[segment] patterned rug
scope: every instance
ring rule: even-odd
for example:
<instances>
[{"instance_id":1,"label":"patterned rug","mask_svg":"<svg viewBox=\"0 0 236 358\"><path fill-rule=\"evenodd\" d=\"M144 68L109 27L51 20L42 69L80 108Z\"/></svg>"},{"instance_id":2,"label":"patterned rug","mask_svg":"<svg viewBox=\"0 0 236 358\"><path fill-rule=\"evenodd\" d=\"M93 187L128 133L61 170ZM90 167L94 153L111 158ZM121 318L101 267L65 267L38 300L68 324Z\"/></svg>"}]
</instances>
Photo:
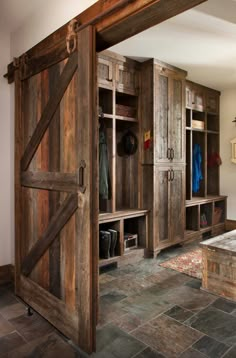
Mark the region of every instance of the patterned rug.
<instances>
[{"instance_id":1,"label":"patterned rug","mask_svg":"<svg viewBox=\"0 0 236 358\"><path fill-rule=\"evenodd\" d=\"M166 268L169 268L196 278L201 279L202 277L202 256L201 249L199 248L192 251L182 254L164 262L159 265Z\"/></svg>"}]
</instances>

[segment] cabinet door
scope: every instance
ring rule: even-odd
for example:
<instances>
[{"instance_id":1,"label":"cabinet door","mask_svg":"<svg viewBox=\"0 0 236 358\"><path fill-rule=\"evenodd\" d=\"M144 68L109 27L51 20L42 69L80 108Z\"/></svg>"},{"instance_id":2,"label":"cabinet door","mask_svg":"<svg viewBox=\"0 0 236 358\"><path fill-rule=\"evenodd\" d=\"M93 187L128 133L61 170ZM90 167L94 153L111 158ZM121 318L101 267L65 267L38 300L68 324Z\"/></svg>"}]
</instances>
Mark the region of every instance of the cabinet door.
<instances>
[{"instance_id":1,"label":"cabinet door","mask_svg":"<svg viewBox=\"0 0 236 358\"><path fill-rule=\"evenodd\" d=\"M169 208L169 202L170 180L170 172L169 168L160 168L156 171L157 175L156 182L157 186L158 200L158 205L157 216L156 218L157 222L158 246L165 246L165 244L167 244L170 239L169 232L169 214L168 216Z\"/></svg>"},{"instance_id":2,"label":"cabinet door","mask_svg":"<svg viewBox=\"0 0 236 358\"><path fill-rule=\"evenodd\" d=\"M207 112L214 113L214 114L218 114L219 112L219 94L217 92L213 91L207 90L206 97L206 108Z\"/></svg>"},{"instance_id":3,"label":"cabinet door","mask_svg":"<svg viewBox=\"0 0 236 358\"><path fill-rule=\"evenodd\" d=\"M193 94L192 87L190 84L186 84L185 93L186 103L186 107L188 108L192 108L192 101L193 103L192 94Z\"/></svg>"},{"instance_id":4,"label":"cabinet door","mask_svg":"<svg viewBox=\"0 0 236 358\"><path fill-rule=\"evenodd\" d=\"M138 74L137 70L133 67L129 65L123 64L117 64L116 67L116 77L117 85L116 87L117 91L124 92L128 94L135 95L139 94L138 93Z\"/></svg>"},{"instance_id":5,"label":"cabinet door","mask_svg":"<svg viewBox=\"0 0 236 358\"><path fill-rule=\"evenodd\" d=\"M185 177L184 166L179 168L172 168L171 171L170 176L169 211L169 222L171 242L179 241L184 238L184 226L185 204L184 189Z\"/></svg>"},{"instance_id":6,"label":"cabinet door","mask_svg":"<svg viewBox=\"0 0 236 358\"><path fill-rule=\"evenodd\" d=\"M196 85L197 86L193 86L192 103L192 109L199 111L201 111L201 112L205 110L205 91L203 87Z\"/></svg>"},{"instance_id":7,"label":"cabinet door","mask_svg":"<svg viewBox=\"0 0 236 358\"><path fill-rule=\"evenodd\" d=\"M113 85L113 65L111 61L98 57L98 67L97 71L98 81L98 86L106 88L111 89Z\"/></svg>"},{"instance_id":8,"label":"cabinet door","mask_svg":"<svg viewBox=\"0 0 236 358\"><path fill-rule=\"evenodd\" d=\"M157 69L155 69L154 78L154 102L155 100L154 107L154 159L156 163L165 163L170 161L168 157L170 156L169 133L169 77L161 74Z\"/></svg>"},{"instance_id":9,"label":"cabinet door","mask_svg":"<svg viewBox=\"0 0 236 358\"><path fill-rule=\"evenodd\" d=\"M171 162L175 163L176 162L180 163L185 161L184 146L185 111L184 106L184 81L181 79L173 78L171 81L171 91L169 101L171 108L170 124L169 133L170 139L169 137L170 154Z\"/></svg>"}]
</instances>

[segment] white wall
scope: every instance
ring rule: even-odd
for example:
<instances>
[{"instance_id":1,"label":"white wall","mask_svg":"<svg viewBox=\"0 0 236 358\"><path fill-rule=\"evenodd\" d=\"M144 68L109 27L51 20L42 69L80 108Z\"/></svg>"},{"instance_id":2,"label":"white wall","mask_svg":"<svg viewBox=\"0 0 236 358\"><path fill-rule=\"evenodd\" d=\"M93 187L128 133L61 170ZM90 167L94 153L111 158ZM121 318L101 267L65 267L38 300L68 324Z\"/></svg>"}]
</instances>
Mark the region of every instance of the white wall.
<instances>
[{"instance_id":1,"label":"white wall","mask_svg":"<svg viewBox=\"0 0 236 358\"><path fill-rule=\"evenodd\" d=\"M1 111L0 128L0 164L1 168L0 183L0 266L12 263L14 263L14 85L9 86L3 76L7 69L7 64L11 62L13 58L18 56L23 53L87 8L97 1L93 0L85 0L81 1L75 0L56 0L44 1L44 0L39 3L39 9L34 13L12 34L4 34L0 33L0 46L1 50L0 63L0 107Z\"/></svg>"},{"instance_id":2,"label":"white wall","mask_svg":"<svg viewBox=\"0 0 236 358\"><path fill-rule=\"evenodd\" d=\"M221 136L220 142L222 163L221 167L220 178L220 186L221 194L228 195L228 211L227 218L230 220L236 220L236 164L231 163L231 148L230 141L236 137L236 124L231 122L236 116L236 89L234 90L231 89L222 91L221 96L221 125L220 132L221 130L220 138Z\"/></svg>"},{"instance_id":3,"label":"white wall","mask_svg":"<svg viewBox=\"0 0 236 358\"><path fill-rule=\"evenodd\" d=\"M3 76L6 72L6 64L8 64L10 60L10 34L0 32L0 46L1 50L0 63L0 166L1 170L0 181L0 266L8 264L11 262L12 239L12 216L11 214L13 210L12 193L12 165L13 163L11 142L10 141L12 134L12 130L10 118L10 88Z\"/></svg>"}]
</instances>

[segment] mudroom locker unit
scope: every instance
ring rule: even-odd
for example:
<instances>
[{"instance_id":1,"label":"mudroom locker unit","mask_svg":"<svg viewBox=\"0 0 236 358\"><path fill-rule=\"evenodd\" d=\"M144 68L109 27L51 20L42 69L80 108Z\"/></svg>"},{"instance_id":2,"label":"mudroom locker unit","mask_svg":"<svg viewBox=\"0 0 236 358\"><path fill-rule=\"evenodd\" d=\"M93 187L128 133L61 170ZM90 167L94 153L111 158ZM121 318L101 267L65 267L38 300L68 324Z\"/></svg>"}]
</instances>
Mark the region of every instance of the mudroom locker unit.
<instances>
[{"instance_id":1,"label":"mudroom locker unit","mask_svg":"<svg viewBox=\"0 0 236 358\"><path fill-rule=\"evenodd\" d=\"M19 296L82 349L90 353L96 349L96 328L98 307L99 229L114 229L121 232L116 252L120 263L158 251L158 247L150 235L156 223L148 222L150 213L154 219L153 206L147 207L145 201L145 173L143 169L144 150L151 151L154 144L152 129L142 127L142 123L137 115L142 112L142 87L140 83L142 66L119 56L114 60L107 60L103 55L99 56L97 71L97 54L123 40L203 2L203 0L149 0L144 2L140 0L114 0L104 1L100 0L92 6L8 65L7 79L9 83L15 82L15 242L16 249L15 262L15 292ZM103 108L101 120L105 122L108 146L112 153L110 163L111 195L109 200L99 200L99 106ZM175 145L173 140L168 146L167 155L173 161L169 164L162 163L165 174L158 175L168 181L168 189L163 195L167 195L176 178L184 176L184 160L179 158L175 164ZM131 133L137 148L131 155L124 155L122 145L124 136ZM136 236L136 243L132 250L125 251L126 232ZM176 85L176 102L180 101L180 84L183 80L178 78ZM201 203L196 202L194 210L201 211ZM220 203L213 201L213 206L224 206L223 199ZM148 102L156 111L152 95ZM192 230L200 231L199 222ZM105 75L97 78L97 72ZM155 214L160 215L155 205ZM159 163L154 163L157 171ZM133 179L132 171L137 175ZM152 184L151 190L157 186ZM177 166L179 174L175 173Z\"/></svg>"}]
</instances>

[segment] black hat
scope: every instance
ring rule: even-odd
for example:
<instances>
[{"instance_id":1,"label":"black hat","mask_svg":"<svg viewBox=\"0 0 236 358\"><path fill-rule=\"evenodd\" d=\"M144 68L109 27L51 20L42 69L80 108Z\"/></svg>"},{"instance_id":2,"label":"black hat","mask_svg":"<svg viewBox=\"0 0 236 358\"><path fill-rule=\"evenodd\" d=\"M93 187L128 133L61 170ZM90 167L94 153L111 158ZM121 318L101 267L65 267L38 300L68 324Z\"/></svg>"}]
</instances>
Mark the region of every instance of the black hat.
<instances>
[{"instance_id":1,"label":"black hat","mask_svg":"<svg viewBox=\"0 0 236 358\"><path fill-rule=\"evenodd\" d=\"M134 155L137 150L138 144L138 140L135 134L130 130L128 130L124 135L122 138L123 150L126 155Z\"/></svg>"}]
</instances>

